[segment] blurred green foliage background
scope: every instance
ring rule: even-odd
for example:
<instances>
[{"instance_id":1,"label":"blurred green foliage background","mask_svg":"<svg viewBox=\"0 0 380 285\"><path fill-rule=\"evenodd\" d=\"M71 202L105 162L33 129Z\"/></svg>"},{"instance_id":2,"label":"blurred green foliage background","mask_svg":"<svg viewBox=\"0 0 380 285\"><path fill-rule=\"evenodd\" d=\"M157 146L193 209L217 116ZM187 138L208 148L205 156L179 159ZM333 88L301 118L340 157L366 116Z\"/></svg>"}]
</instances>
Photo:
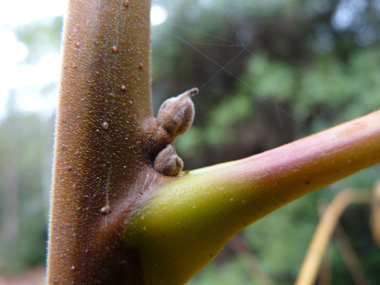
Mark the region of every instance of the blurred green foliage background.
<instances>
[{"instance_id":1,"label":"blurred green foliage background","mask_svg":"<svg viewBox=\"0 0 380 285\"><path fill-rule=\"evenodd\" d=\"M187 0L167 1L152 1L166 10L168 17L164 23L153 27L153 103L155 114L164 100L197 86L201 93L194 98L196 113L194 126L176 142L177 151L185 162L185 169L192 169L249 156L284 144L378 109L380 105L380 5L377 0L273 0L267 1ZM0 178L0 271L19 271L30 266L44 263L47 236L48 196L50 187L54 124L54 117L18 111L14 98L21 91L13 90L7 103L8 115L0 124ZM188 284L263 284L255 269L274 284L293 284L318 221L320 206L328 204L337 193L346 187L371 188L379 176L380 167L377 165L296 201L249 227L231 241L213 263L197 274ZM359 258L369 284L380 284L380 249L373 244L369 227L370 205L350 207L342 217L341 224ZM38 61L48 50L60 50L61 17L16 28L17 39L27 45L29 53L25 61ZM328 252L331 264L332 284L355 284L334 242ZM40 89L43 95L58 87L51 84Z\"/></svg>"}]
</instances>

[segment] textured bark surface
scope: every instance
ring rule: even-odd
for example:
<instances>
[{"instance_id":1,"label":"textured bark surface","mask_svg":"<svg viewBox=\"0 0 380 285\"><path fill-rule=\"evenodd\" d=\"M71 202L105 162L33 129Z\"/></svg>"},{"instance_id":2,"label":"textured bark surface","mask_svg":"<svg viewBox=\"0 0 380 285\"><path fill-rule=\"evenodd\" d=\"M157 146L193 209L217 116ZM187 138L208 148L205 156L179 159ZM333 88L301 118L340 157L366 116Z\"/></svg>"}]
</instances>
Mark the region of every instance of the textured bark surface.
<instances>
[{"instance_id":1,"label":"textured bark surface","mask_svg":"<svg viewBox=\"0 0 380 285\"><path fill-rule=\"evenodd\" d=\"M56 131L55 157L49 233L48 284L141 284L141 270L136 253L122 245L120 238L125 217L133 204L143 196L143 189L136 194L129 191L136 186L140 171L152 171L142 151L140 126L145 118L152 115L151 106L150 65L150 1L87 1L71 0L69 5L63 38L63 59Z\"/></svg>"},{"instance_id":2,"label":"textured bark surface","mask_svg":"<svg viewBox=\"0 0 380 285\"><path fill-rule=\"evenodd\" d=\"M177 174L181 166L172 146L175 137L189 127L193 116L192 103L171 98L159 111L158 119L152 118L150 80L150 1L113 1L99 0L87 1L71 0L63 37L63 61L58 111L49 235L48 284L183 284L197 271L213 259L233 234L255 221L295 199L380 161L379 139L380 141L379 111L316 135L255 156L237 161L180 174L175 178L169 176Z\"/></svg>"}]
</instances>

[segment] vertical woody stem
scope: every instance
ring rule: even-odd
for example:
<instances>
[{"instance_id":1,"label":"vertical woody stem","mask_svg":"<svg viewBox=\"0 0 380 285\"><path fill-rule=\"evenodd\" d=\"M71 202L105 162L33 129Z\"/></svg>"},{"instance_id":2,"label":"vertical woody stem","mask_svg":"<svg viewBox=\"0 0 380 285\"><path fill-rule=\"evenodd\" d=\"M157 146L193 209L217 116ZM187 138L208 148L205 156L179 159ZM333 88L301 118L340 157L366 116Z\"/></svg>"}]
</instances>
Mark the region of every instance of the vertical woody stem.
<instances>
[{"instance_id":1,"label":"vertical woody stem","mask_svg":"<svg viewBox=\"0 0 380 285\"><path fill-rule=\"evenodd\" d=\"M86 1L70 0L63 36L63 56L57 120L49 235L48 272L48 284L142 284L140 263L134 251L124 246L119 239L123 221L114 216L125 216L118 206L119 201L127 201L128 191L136 180L136 175L143 168L144 158L140 145L141 133L139 128L144 118L151 115L150 54L150 0L126 1L91 0Z\"/></svg>"}]
</instances>

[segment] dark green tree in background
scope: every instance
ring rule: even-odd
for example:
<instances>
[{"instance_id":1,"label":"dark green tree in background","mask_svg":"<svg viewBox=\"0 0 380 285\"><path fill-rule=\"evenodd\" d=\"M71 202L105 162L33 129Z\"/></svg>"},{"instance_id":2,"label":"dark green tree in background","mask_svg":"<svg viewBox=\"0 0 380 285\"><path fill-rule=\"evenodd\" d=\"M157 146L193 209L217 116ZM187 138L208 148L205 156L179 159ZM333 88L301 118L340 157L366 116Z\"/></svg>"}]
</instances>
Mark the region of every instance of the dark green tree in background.
<instances>
[{"instance_id":1,"label":"dark green tree in background","mask_svg":"<svg viewBox=\"0 0 380 285\"><path fill-rule=\"evenodd\" d=\"M176 142L177 152L185 160L185 169L192 169L245 157L264 151L375 110L380 106L380 6L376 0L274 1L177 0L152 2L165 7L169 14L167 22L153 28L153 96L155 111L165 99L197 86L201 94L194 98L197 112L193 128ZM297 274L318 220L318 206L331 200L338 191L346 187L371 187L378 178L379 166L374 166L331 186L326 190L311 194L281 209L245 230L229 244L216 260L194 278L194 284L253 284L246 269L246 260L240 255L236 255L236 248L245 243L250 252L257 256L263 269L275 284L292 284ZM7 181L12 168L18 185L17 206L19 237L15 246L18 258L9 261L20 267L44 262L46 233L46 206L44 205L42 171L49 172L51 168L44 166L46 153L51 154L53 117L47 121L36 117L31 118L14 112L0 127L2 141L1 180L1 231L9 229L5 222L7 218ZM369 207L353 207L343 216L342 223L361 261L370 284L379 284L380 277L377 271L380 260L380 253L371 240L368 223ZM59 47L59 28L50 31L52 23L29 26L17 31L18 37L34 51L27 60L33 60L47 49ZM354 284L336 249L332 246L333 266L333 284ZM8 241L2 233L0 249L7 255ZM0 270L10 269L6 260L0 259ZM16 137L8 134L10 129L18 132ZM13 152L14 161L5 158ZM41 36L46 44L41 45ZM56 18L55 26L61 20Z\"/></svg>"}]
</instances>

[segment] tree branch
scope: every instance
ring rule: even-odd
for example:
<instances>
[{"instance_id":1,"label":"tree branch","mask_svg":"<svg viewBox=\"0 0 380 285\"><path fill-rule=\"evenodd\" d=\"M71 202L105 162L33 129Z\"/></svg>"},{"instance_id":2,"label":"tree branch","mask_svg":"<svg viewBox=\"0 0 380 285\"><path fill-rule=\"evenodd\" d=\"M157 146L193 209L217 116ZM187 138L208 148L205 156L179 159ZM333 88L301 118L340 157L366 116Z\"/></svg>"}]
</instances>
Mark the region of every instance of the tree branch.
<instances>
[{"instance_id":1,"label":"tree branch","mask_svg":"<svg viewBox=\"0 0 380 285\"><path fill-rule=\"evenodd\" d=\"M62 67L56 131L55 154L49 235L48 272L48 283L69 284L124 284L129 281L136 285L142 283L142 273L136 251L125 247L120 239L120 233L123 229L123 221L113 218L119 216L124 217L137 200L128 193L147 163L140 144L142 134L139 129L144 118L152 115L151 106L150 67L150 1L83 1L71 0L69 4L63 35L63 63ZM117 205L128 198L129 203L123 205L122 209Z\"/></svg>"},{"instance_id":2,"label":"tree branch","mask_svg":"<svg viewBox=\"0 0 380 285\"><path fill-rule=\"evenodd\" d=\"M161 186L153 197L132 214L125 239L132 245L140 247L145 271L149 273L148 280L162 280L168 284L183 284L197 271L213 259L232 236L245 227L294 200L343 178L380 161L380 110L371 114L311 136L248 158L192 171L180 178L167 179L166 183Z\"/></svg>"},{"instance_id":3,"label":"tree branch","mask_svg":"<svg viewBox=\"0 0 380 285\"><path fill-rule=\"evenodd\" d=\"M193 115L192 104L185 95L170 100L157 119L152 118L150 82L150 1L84 1L70 0L63 42L63 63L58 110L49 236L48 283L69 284L183 284L197 271L214 258L228 240L238 231L284 205L300 197L380 161L380 111L309 137L249 158L184 173L180 171L182 165L172 145L176 136L190 127Z\"/></svg>"}]
</instances>

